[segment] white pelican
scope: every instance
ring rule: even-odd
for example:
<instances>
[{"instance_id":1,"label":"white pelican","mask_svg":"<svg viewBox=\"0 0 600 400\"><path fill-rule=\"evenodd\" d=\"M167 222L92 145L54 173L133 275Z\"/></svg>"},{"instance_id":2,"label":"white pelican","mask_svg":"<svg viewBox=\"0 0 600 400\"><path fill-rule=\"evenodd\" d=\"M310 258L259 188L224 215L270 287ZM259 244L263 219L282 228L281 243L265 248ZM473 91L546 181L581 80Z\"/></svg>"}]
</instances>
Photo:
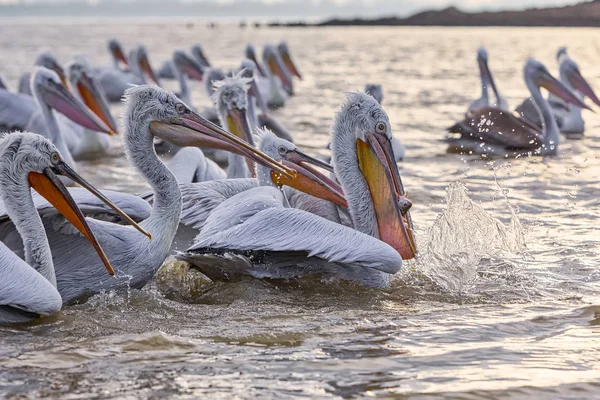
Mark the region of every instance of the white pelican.
<instances>
[{"instance_id":1,"label":"white pelican","mask_svg":"<svg viewBox=\"0 0 600 400\"><path fill-rule=\"evenodd\" d=\"M78 137L78 132L66 132L73 127L59 121L52 110L56 110L78 124L88 129L111 133L110 128L67 89L55 72L42 67L37 67L31 78L32 96L24 95L0 90L0 131L25 130L40 134L50 139L59 150L64 160L70 165L75 165L69 144L69 138Z\"/></svg>"},{"instance_id":2,"label":"white pelican","mask_svg":"<svg viewBox=\"0 0 600 400\"><path fill-rule=\"evenodd\" d=\"M509 108L507 101L499 94L488 63L488 54L485 48L482 47L478 49L477 58L480 74L481 89L482 93L481 97L472 102L468 109L467 113L483 107L495 107L508 112ZM495 101L490 99L489 94L489 89L491 88L495 97Z\"/></svg>"},{"instance_id":3,"label":"white pelican","mask_svg":"<svg viewBox=\"0 0 600 400\"><path fill-rule=\"evenodd\" d=\"M245 57L246 58L250 60L256 65L257 71L259 73L260 77L266 78L267 76L267 72L266 74L265 69L258 60L256 54L254 47L250 44L249 43L246 47L244 55Z\"/></svg>"},{"instance_id":4,"label":"white pelican","mask_svg":"<svg viewBox=\"0 0 600 400\"><path fill-rule=\"evenodd\" d=\"M383 92L382 85L378 84L366 84L365 88L365 92L375 98L378 103L382 105L383 96ZM400 162L404 160L406 150L404 145L396 137L392 137L392 145L394 152L395 157L397 162Z\"/></svg>"},{"instance_id":5,"label":"white pelican","mask_svg":"<svg viewBox=\"0 0 600 400\"><path fill-rule=\"evenodd\" d=\"M582 75L577 64L567 55L567 51L564 47L558 50L557 58L559 63L559 73L560 81L576 95L582 101L588 96L596 105L600 105L600 100L591 87ZM579 137L584 133L585 125L582 115L582 108L568 103L550 93L548 97L548 101L555 115L560 132L564 134L568 137ZM540 119L536 109L530 99L526 99L515 111L537 126L541 126Z\"/></svg>"},{"instance_id":6,"label":"white pelican","mask_svg":"<svg viewBox=\"0 0 600 400\"><path fill-rule=\"evenodd\" d=\"M292 59L287 43L283 40L277 47L282 60L287 69L291 75L295 76L300 79L302 79L302 77L296 66L296 65ZM294 93L289 93L292 94Z\"/></svg>"},{"instance_id":7,"label":"white pelican","mask_svg":"<svg viewBox=\"0 0 600 400\"><path fill-rule=\"evenodd\" d=\"M111 67L101 68L96 71L97 78L108 100L112 102L119 102L125 91L133 84L145 84L149 80L153 83L159 86L159 82L151 66L146 49L143 45L139 45L130 51L130 55L128 61L129 70L124 71L117 67Z\"/></svg>"},{"instance_id":8,"label":"white pelican","mask_svg":"<svg viewBox=\"0 0 600 400\"><path fill-rule=\"evenodd\" d=\"M67 73L70 84L71 91L92 111L102 120L109 129L109 134L116 134L118 128L117 124L110 111L105 95L96 80L86 61L81 59L77 59L67 66ZM68 129L64 130L64 134L76 135L64 138L69 142L67 144L73 157L75 160L86 159L100 155L105 154L111 144L107 134L98 131L88 129L59 114L59 125L70 125Z\"/></svg>"},{"instance_id":9,"label":"white pelican","mask_svg":"<svg viewBox=\"0 0 600 400\"><path fill-rule=\"evenodd\" d=\"M60 78L62 83L66 86L68 86L66 76L64 70L54 56L50 51L44 51L38 55L33 65L46 68L55 72ZM28 95L32 95L30 83L31 81L31 72L27 72L22 74L19 81L18 88L19 93L22 93Z\"/></svg>"},{"instance_id":10,"label":"white pelican","mask_svg":"<svg viewBox=\"0 0 600 400\"><path fill-rule=\"evenodd\" d=\"M162 64L158 71L158 77L165 79L176 79L177 77L176 73L174 69L172 60L165 60ZM190 50L193 57L195 61L203 67L208 68L211 66L204 54L202 47L198 44L191 46ZM191 79L198 80L203 80L195 76L190 76Z\"/></svg>"},{"instance_id":11,"label":"white pelican","mask_svg":"<svg viewBox=\"0 0 600 400\"><path fill-rule=\"evenodd\" d=\"M173 55L172 63L174 68L175 76L179 82L180 88L180 92L176 93L176 96L185 102L188 106L192 107L191 99L191 95L186 77L201 81L205 72L205 68L200 64L186 55L184 51L180 50L176 50Z\"/></svg>"},{"instance_id":12,"label":"white pelican","mask_svg":"<svg viewBox=\"0 0 600 400\"><path fill-rule=\"evenodd\" d=\"M122 47L118 40L113 38L113 39L109 40L108 45L108 49L112 59L114 68L119 70L126 71L129 69L129 63L126 57Z\"/></svg>"},{"instance_id":13,"label":"white pelican","mask_svg":"<svg viewBox=\"0 0 600 400\"><path fill-rule=\"evenodd\" d=\"M266 101L269 107L281 107L285 105L288 94L293 93L293 86L291 78L276 48L271 45L265 45L263 52L263 61L268 74L267 78L259 79L259 88L263 97Z\"/></svg>"},{"instance_id":14,"label":"white pelican","mask_svg":"<svg viewBox=\"0 0 600 400\"><path fill-rule=\"evenodd\" d=\"M560 137L560 133L550 105L542 95L540 90L541 86L564 100L584 108L589 108L566 87L552 76L543 64L530 58L526 63L524 69L525 82L542 120L542 128L537 127L525 119L517 117L510 113L494 107L485 107L469 112L463 121L459 122L450 129L450 133L447 138L449 145L448 151L455 152L491 155L516 156L521 155L553 155L557 153Z\"/></svg>"},{"instance_id":15,"label":"white pelican","mask_svg":"<svg viewBox=\"0 0 600 400\"><path fill-rule=\"evenodd\" d=\"M98 272L98 265L91 260L90 251L83 245L84 238L67 229L62 228L61 218L50 215L44 220L56 269L57 286L64 304L101 291L128 287L139 288L149 281L168 255L178 225L182 206L180 188L174 176L159 159L153 149L153 137L156 135L179 146L195 145L208 145L244 153L258 163L263 163L281 173L292 177L297 173L281 165L217 126L212 124L192 111L172 94L157 87L144 85L128 89L126 93L125 128L125 147L133 164L154 189L154 203L150 215L140 223L141 228L152 236L152 241L143 236L133 227L88 218L87 222L115 267L116 277L106 277ZM2 242L6 244L5 237L10 233L2 226Z\"/></svg>"},{"instance_id":16,"label":"white pelican","mask_svg":"<svg viewBox=\"0 0 600 400\"><path fill-rule=\"evenodd\" d=\"M13 236L18 236L20 244L14 251L8 247L6 237L0 244L0 268L2 272L0 283L0 324L23 322L42 316L52 315L62 308L62 299L56 287L57 281L53 257L43 224L34 204L31 189L36 191L50 202L64 219L74 226L82 236L82 240L90 242L92 246L86 245L90 259L81 259L81 267L97 259L91 254L95 251L110 274L114 274L113 268L81 211L57 175L62 175L81 183L95 195L99 193L74 172L61 158L57 148L49 141L38 134L15 132L0 139L0 196L5 212L16 229ZM99 198L125 218L129 218L100 194ZM3 232L7 224L3 222ZM70 229L65 224L62 229Z\"/></svg>"},{"instance_id":17,"label":"white pelican","mask_svg":"<svg viewBox=\"0 0 600 400\"><path fill-rule=\"evenodd\" d=\"M352 93L335 118L332 143L334 167L348 201L354 229L319 217L305 211L286 207L282 192L275 187L259 187L237 194L217 206L207 219L194 245L177 257L191 263L212 279L231 279L239 275L248 275L260 278L290 279L313 275L353 281L371 287L387 287L392 275L401 268L403 258L412 259L416 252L408 210L412 204L404 197L404 190L394 161L389 120L379 104L370 96L360 93ZM259 167L259 179L273 173Z\"/></svg>"}]
</instances>

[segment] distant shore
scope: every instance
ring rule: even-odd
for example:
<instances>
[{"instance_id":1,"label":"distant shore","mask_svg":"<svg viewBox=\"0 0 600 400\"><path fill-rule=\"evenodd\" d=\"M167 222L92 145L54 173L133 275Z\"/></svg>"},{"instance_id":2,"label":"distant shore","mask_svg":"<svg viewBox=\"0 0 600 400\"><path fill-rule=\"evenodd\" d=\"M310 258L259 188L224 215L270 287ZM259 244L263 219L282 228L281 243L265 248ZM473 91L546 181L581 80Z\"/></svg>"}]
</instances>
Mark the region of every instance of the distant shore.
<instances>
[{"instance_id":1,"label":"distant shore","mask_svg":"<svg viewBox=\"0 0 600 400\"><path fill-rule=\"evenodd\" d=\"M455 7L421 12L406 18L392 16L370 19L331 19L316 23L299 22L273 22L267 25L274 27L315 27L338 26L495 26L548 27L600 27L600 0L592 0L570 6L547 8L536 8L519 11L508 11L469 13Z\"/></svg>"}]
</instances>

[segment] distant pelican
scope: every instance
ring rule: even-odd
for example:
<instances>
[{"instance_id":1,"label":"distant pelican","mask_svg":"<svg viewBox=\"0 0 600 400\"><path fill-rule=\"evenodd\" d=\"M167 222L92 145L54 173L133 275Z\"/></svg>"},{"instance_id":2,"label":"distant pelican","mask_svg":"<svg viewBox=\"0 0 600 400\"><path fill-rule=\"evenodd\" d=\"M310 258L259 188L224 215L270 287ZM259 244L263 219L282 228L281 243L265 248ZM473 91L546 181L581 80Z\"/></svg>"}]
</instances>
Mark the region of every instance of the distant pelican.
<instances>
[{"instance_id":1,"label":"distant pelican","mask_svg":"<svg viewBox=\"0 0 600 400\"><path fill-rule=\"evenodd\" d=\"M46 68L55 72L59 77L64 86L68 86L66 76L64 70L54 56L50 51L44 51L38 55L33 65ZM19 81L18 88L19 93L22 93L28 95L32 95L30 84L31 78L31 72L27 72L22 74Z\"/></svg>"},{"instance_id":2,"label":"distant pelican","mask_svg":"<svg viewBox=\"0 0 600 400\"><path fill-rule=\"evenodd\" d=\"M212 124L196 114L172 94L157 87L144 85L128 89L126 96L125 129L125 146L133 164L154 189L154 203L150 215L140 223L141 228L152 236L152 241L142 235L134 227L88 218L87 222L115 267L116 277L107 277L99 273L97 263L91 261L91 253L84 244L85 239L68 229L64 229L62 218L50 215L44 220L55 264L58 289L65 303L99 292L122 288L140 288L148 282L167 257L178 226L182 206L179 186L174 176L158 158L153 149L153 138L155 134L163 139L172 141L179 146L210 145L229 150L241 152L258 163L262 163L287 176L292 177L297 173L281 165L217 126ZM3 226L0 230L3 235L0 239L3 243L11 242L18 246L18 242L6 240L8 228ZM131 197L123 196L118 206L126 209L126 199Z\"/></svg>"},{"instance_id":3,"label":"distant pelican","mask_svg":"<svg viewBox=\"0 0 600 400\"><path fill-rule=\"evenodd\" d=\"M241 274L260 278L293 279L312 275L354 281L370 287L388 287L391 278L401 267L403 258L412 259L416 252L408 210L412 204L404 197L404 190L394 162L389 121L386 114L372 97L361 93L352 93L336 117L333 131L334 167L348 201L355 229L338 224L304 211L287 207L282 192L273 187L261 187L248 190L230 198L215 208L208 218L193 246L177 257L189 262L213 279L233 279ZM270 171L259 167L259 180L272 175Z\"/></svg>"},{"instance_id":4,"label":"distant pelican","mask_svg":"<svg viewBox=\"0 0 600 400\"><path fill-rule=\"evenodd\" d=\"M481 97L472 102L468 109L467 113L468 113L483 107L493 107L509 112L509 107L507 102L499 93L488 63L488 54L485 48L482 47L478 49L477 58L480 74L481 89L482 93ZM495 97L495 101L490 99L488 91L491 88Z\"/></svg>"},{"instance_id":5,"label":"distant pelican","mask_svg":"<svg viewBox=\"0 0 600 400\"><path fill-rule=\"evenodd\" d=\"M596 105L600 105L600 100L591 87L582 75L577 64L567 55L567 51L564 47L558 50L557 58L559 63L559 73L560 81L576 95L582 101L588 96ZM555 115L560 132L564 134L568 137L579 137L584 133L585 125L582 115L582 108L568 103L550 93L548 99L550 105ZM526 99L515 111L537 126L541 126L541 122L539 116L535 107L530 99Z\"/></svg>"},{"instance_id":6,"label":"distant pelican","mask_svg":"<svg viewBox=\"0 0 600 400\"><path fill-rule=\"evenodd\" d=\"M187 80L187 77L200 81L203 79L203 75L205 71L205 67L200 64L186 55L184 51L180 50L176 50L173 55L172 64L175 74L175 76L179 82L180 88L180 92L176 93L176 96L185 102L188 106L192 107L191 96Z\"/></svg>"},{"instance_id":7,"label":"distant pelican","mask_svg":"<svg viewBox=\"0 0 600 400\"><path fill-rule=\"evenodd\" d=\"M172 60L165 60L162 64L158 71L158 77L164 79L176 79L177 76L173 68ZM208 68L211 66L204 54L202 47L198 44L191 46L191 53L195 61L203 67ZM191 79L196 80L201 80L203 79L196 76L190 76Z\"/></svg>"},{"instance_id":8,"label":"distant pelican","mask_svg":"<svg viewBox=\"0 0 600 400\"><path fill-rule=\"evenodd\" d=\"M61 79L55 72L42 67L37 67L31 78L33 97L26 95L8 92L0 90L0 131L26 130L41 134L51 140L59 150L63 159L70 165L75 165L71 151L74 138L81 138L80 132L73 131L73 125L67 124L56 118L53 110L58 111L74 122L88 129L100 131L110 134L112 130L80 100L73 95L63 84Z\"/></svg>"},{"instance_id":9,"label":"distant pelican","mask_svg":"<svg viewBox=\"0 0 600 400\"><path fill-rule=\"evenodd\" d=\"M111 67L98 69L96 72L100 85L104 91L108 100L112 102L120 102L125 91L133 84L144 84L149 80L158 86L159 82L150 64L145 46L140 45L131 50L128 60L129 70L124 71L119 68Z\"/></svg>"},{"instance_id":10,"label":"distant pelican","mask_svg":"<svg viewBox=\"0 0 600 400\"><path fill-rule=\"evenodd\" d=\"M291 75L298 77L296 78L302 79L302 77L296 66L296 65L292 59L287 43L285 41L281 41L277 48L284 64L287 68Z\"/></svg>"},{"instance_id":11,"label":"distant pelican","mask_svg":"<svg viewBox=\"0 0 600 400\"><path fill-rule=\"evenodd\" d=\"M0 324L25 322L40 316L52 315L60 310L63 302L56 287L57 281L53 256L41 219L34 205L31 188L47 199L66 220L63 229L76 228L81 237L82 242L87 240L92 246L82 244L90 258L82 258L76 268L83 267L87 263L96 263L92 253L95 251L111 276L114 274L113 268L81 211L57 176L61 175L81 183L94 194L99 193L82 179L62 160L57 148L48 140L36 134L15 132L0 139L0 196L3 208L16 230L13 237L17 237L21 243L14 251L9 248L10 241L5 238L0 243L0 268L2 275L0 282ZM122 216L127 216L107 200L100 195L100 199L112 207ZM3 222L2 231L6 230L8 224ZM103 271L94 271L101 275Z\"/></svg>"},{"instance_id":12,"label":"distant pelican","mask_svg":"<svg viewBox=\"0 0 600 400\"><path fill-rule=\"evenodd\" d=\"M293 92L291 76L282 61L278 51L273 45L265 45L263 52L263 60L267 73L267 78L259 79L259 88L269 107L280 107L284 106L288 95Z\"/></svg>"},{"instance_id":13,"label":"distant pelican","mask_svg":"<svg viewBox=\"0 0 600 400\"><path fill-rule=\"evenodd\" d=\"M584 108L589 108L566 87L552 76L543 64L530 58L525 65L524 70L525 81L543 122L541 129L523 118L516 117L511 113L492 107L485 107L469 112L464 120L456 124L451 128L447 140L449 144L449 151L473 154L513 156L524 155L556 155L560 139L560 133L550 105L542 95L540 90L541 86L564 100Z\"/></svg>"},{"instance_id":14,"label":"distant pelican","mask_svg":"<svg viewBox=\"0 0 600 400\"><path fill-rule=\"evenodd\" d=\"M260 77L266 78L267 76L267 72L266 74L265 69L258 60L256 54L255 50L253 45L249 44L248 44L245 49L245 53L244 54L246 58L250 60L255 64L257 68L257 72L259 73Z\"/></svg>"},{"instance_id":15,"label":"distant pelican","mask_svg":"<svg viewBox=\"0 0 600 400\"><path fill-rule=\"evenodd\" d=\"M108 45L109 52L111 56L113 63L113 67L120 70L125 71L129 71L129 63L126 57L122 47L118 40L113 38L114 39L109 40Z\"/></svg>"}]
</instances>

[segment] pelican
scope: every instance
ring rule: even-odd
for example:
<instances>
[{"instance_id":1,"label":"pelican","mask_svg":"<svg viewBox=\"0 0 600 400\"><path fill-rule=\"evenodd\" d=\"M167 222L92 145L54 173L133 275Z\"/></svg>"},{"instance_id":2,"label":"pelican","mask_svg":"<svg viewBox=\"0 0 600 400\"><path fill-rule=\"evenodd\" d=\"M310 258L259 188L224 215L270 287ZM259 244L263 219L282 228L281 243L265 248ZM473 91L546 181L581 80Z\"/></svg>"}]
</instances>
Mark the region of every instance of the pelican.
<instances>
[{"instance_id":1,"label":"pelican","mask_svg":"<svg viewBox=\"0 0 600 400\"><path fill-rule=\"evenodd\" d=\"M266 78L267 77L267 73L266 73L264 68L258 60L256 56L256 53L253 45L249 44L246 46L245 53L244 52L245 58L246 58L250 60L256 65L257 71L259 73L260 77Z\"/></svg>"},{"instance_id":2,"label":"pelican","mask_svg":"<svg viewBox=\"0 0 600 400\"><path fill-rule=\"evenodd\" d=\"M481 93L482 91L481 97L472 102L469 107L467 113L485 107L494 107L509 112L509 107L507 102L499 93L488 63L488 54L486 48L480 47L477 53L477 60L480 73ZM491 88L495 97L495 101L491 100L489 96L489 89Z\"/></svg>"},{"instance_id":3,"label":"pelican","mask_svg":"<svg viewBox=\"0 0 600 400\"><path fill-rule=\"evenodd\" d=\"M365 92L373 97L380 104L382 104L383 96L383 92L382 85L378 84L366 84L365 88ZM392 137L392 145L394 152L396 162L400 162L404 160L405 155L406 151L405 146L396 137Z\"/></svg>"},{"instance_id":4,"label":"pelican","mask_svg":"<svg viewBox=\"0 0 600 400\"><path fill-rule=\"evenodd\" d=\"M110 128L64 86L61 79L55 72L42 67L37 67L31 78L33 98L27 95L12 93L0 90L0 131L26 130L41 134L51 140L59 150L64 160L70 165L74 165L73 156L69 147L69 138L78 137L78 132L66 132L73 127L59 121L54 114L53 109L61 113L74 122L88 129L100 131L111 134Z\"/></svg>"},{"instance_id":5,"label":"pelican","mask_svg":"<svg viewBox=\"0 0 600 400\"><path fill-rule=\"evenodd\" d=\"M35 66L44 67L55 72L60 78L62 83L66 86L68 86L66 76L64 70L54 56L50 51L44 51L38 55L36 59L34 64ZM27 72L22 74L19 81L18 88L19 93L22 93L28 95L32 95L30 84L31 78L31 73Z\"/></svg>"},{"instance_id":6,"label":"pelican","mask_svg":"<svg viewBox=\"0 0 600 400\"><path fill-rule=\"evenodd\" d=\"M109 106L103 92L88 65L87 62L81 59L77 59L67 66L68 79L70 83L71 91L92 111L102 120L109 129L110 134L116 134L118 129L117 124L110 111ZM66 138L69 149L75 160L86 159L100 155L105 154L111 144L106 134L95 130L91 130L77 124L59 114L59 120L61 124L70 125L70 129L66 131L76 135Z\"/></svg>"},{"instance_id":7,"label":"pelican","mask_svg":"<svg viewBox=\"0 0 600 400\"><path fill-rule=\"evenodd\" d=\"M582 75L577 64L567 55L567 51L564 47L558 50L557 58L559 63L559 77L561 82L576 95L582 102L587 95L596 105L600 105L600 101L591 87ZM580 137L584 132L585 124L582 115L582 111L581 107L567 103L552 94L548 95L548 101L555 115L560 132L564 134L568 137ZM533 104L530 99L526 99L515 111L537 126L541 126L540 118Z\"/></svg>"},{"instance_id":8,"label":"pelican","mask_svg":"<svg viewBox=\"0 0 600 400\"><path fill-rule=\"evenodd\" d=\"M90 259L81 259L82 266L93 261L92 253L96 252L109 274L113 275L114 271L96 236L77 205L57 175L62 175L79 182L87 189L124 217L128 217L78 175L62 160L57 148L48 140L39 135L26 132L15 132L0 139L0 197L6 213L16 228L13 236L18 236L21 245L15 250L11 250L4 240L0 243L0 266L3 278L0 282L0 324L25 322L41 316L51 315L61 310L63 302L57 288L56 264L40 217L34 205L31 189L33 189L46 199L82 235L82 239L90 242L92 246L84 246L90 255ZM75 264L75 269L81 267Z\"/></svg>"},{"instance_id":9,"label":"pelican","mask_svg":"<svg viewBox=\"0 0 600 400\"><path fill-rule=\"evenodd\" d=\"M56 269L57 288L65 304L98 292L122 288L139 288L149 281L168 255L174 237L178 227L182 206L180 188L174 176L159 159L153 149L153 137L156 135L179 146L211 145L245 154L258 163L263 163L285 176L293 178L297 173L278 163L229 133L201 117L173 95L155 86L142 85L128 89L126 93L125 128L124 140L128 156L141 175L149 182L154 191L154 201L150 215L139 224L139 232L134 227L88 218L87 222L115 267L115 277L106 277L98 273L96 263L91 261L90 252L83 246L82 237L67 229L63 229L60 218L51 215L44 221ZM3 237L10 234L2 226ZM145 231L152 240L142 235L141 231ZM116 204L123 209L128 204ZM2 243L7 243L2 236Z\"/></svg>"},{"instance_id":10,"label":"pelican","mask_svg":"<svg viewBox=\"0 0 600 400\"><path fill-rule=\"evenodd\" d=\"M262 95L265 99L269 107L281 107L285 105L288 94L293 93L293 90L291 78L276 48L271 45L265 45L263 52L263 61L268 74L267 78L259 80L259 86Z\"/></svg>"},{"instance_id":11,"label":"pelican","mask_svg":"<svg viewBox=\"0 0 600 400\"><path fill-rule=\"evenodd\" d=\"M173 55L172 62L176 78L178 79L180 86L180 92L175 95L185 102L188 106L192 106L191 97L186 77L200 81L203 79L204 67L200 64L186 55L184 51L180 50L176 50Z\"/></svg>"},{"instance_id":12,"label":"pelican","mask_svg":"<svg viewBox=\"0 0 600 400\"><path fill-rule=\"evenodd\" d=\"M291 55L287 43L284 41L282 41L277 48L284 64L291 75L295 76L300 79L303 79L297 68L291 57ZM294 93L289 93L292 94Z\"/></svg>"},{"instance_id":13,"label":"pelican","mask_svg":"<svg viewBox=\"0 0 600 400\"><path fill-rule=\"evenodd\" d=\"M557 153L560 137L560 133L550 105L542 95L540 90L541 86L566 101L584 108L589 108L566 87L552 76L543 64L533 59L529 59L526 63L524 69L525 81L542 122L542 129L537 127L525 119L517 117L512 114L494 107L485 107L470 111L464 120L449 129L458 136L448 136L449 151L467 152L476 154L512 156L525 155L553 155Z\"/></svg>"},{"instance_id":14,"label":"pelican","mask_svg":"<svg viewBox=\"0 0 600 400\"><path fill-rule=\"evenodd\" d=\"M248 275L259 278L291 279L314 275L357 282L365 286L381 288L388 286L392 275L399 271L403 259L413 258L416 252L408 210L411 205L404 195L404 190L394 161L389 120L382 108L372 97L362 93L352 93L337 114L334 122L332 143L334 167L348 201L354 228L341 225L302 210L287 207L282 192L274 187L259 187L237 194L217 206L207 219L193 246L176 257L192 264L212 279L231 279L239 275ZM258 175L261 180L272 175L269 170L258 167Z\"/></svg>"},{"instance_id":15,"label":"pelican","mask_svg":"<svg viewBox=\"0 0 600 400\"><path fill-rule=\"evenodd\" d=\"M147 82L147 79L158 86L159 82L151 66L145 46L139 45L131 50L128 62L129 70L124 71L117 67L102 68L96 71L98 80L107 98L111 102L119 102L125 91L133 84L143 84Z\"/></svg>"},{"instance_id":16,"label":"pelican","mask_svg":"<svg viewBox=\"0 0 600 400\"><path fill-rule=\"evenodd\" d=\"M113 38L114 39L109 40L108 45L108 49L112 59L114 68L120 70L124 71L128 71L129 67L129 63L126 57L122 47L118 40Z\"/></svg>"},{"instance_id":17,"label":"pelican","mask_svg":"<svg viewBox=\"0 0 600 400\"><path fill-rule=\"evenodd\" d=\"M165 60L161 66L158 71L158 77L165 79L176 79L177 77L176 72L173 67L173 63L172 60ZM192 55L197 63L201 66L207 68L211 66L204 54L202 47L198 44L191 46L190 50ZM190 76L190 78L201 81L203 79L196 76Z\"/></svg>"}]
</instances>

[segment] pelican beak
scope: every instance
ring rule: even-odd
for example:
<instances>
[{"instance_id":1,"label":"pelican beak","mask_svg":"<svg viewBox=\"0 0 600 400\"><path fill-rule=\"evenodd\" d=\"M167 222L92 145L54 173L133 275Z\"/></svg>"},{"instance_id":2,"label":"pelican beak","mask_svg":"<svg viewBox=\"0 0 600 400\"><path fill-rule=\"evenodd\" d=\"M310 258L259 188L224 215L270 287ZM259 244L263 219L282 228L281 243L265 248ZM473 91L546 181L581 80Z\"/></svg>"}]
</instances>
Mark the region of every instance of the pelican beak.
<instances>
[{"instance_id":1,"label":"pelican beak","mask_svg":"<svg viewBox=\"0 0 600 400\"><path fill-rule=\"evenodd\" d=\"M200 59L201 63L207 67L211 67L211 65L207 58L206 57L203 52L200 52L198 55Z\"/></svg>"},{"instance_id":2,"label":"pelican beak","mask_svg":"<svg viewBox=\"0 0 600 400\"><path fill-rule=\"evenodd\" d=\"M184 73L192 79L199 81L203 81L204 67L193 60L186 57L183 63L181 63L181 67Z\"/></svg>"},{"instance_id":3,"label":"pelican beak","mask_svg":"<svg viewBox=\"0 0 600 400\"><path fill-rule=\"evenodd\" d=\"M157 76L155 75L154 71L151 66L147 55L144 52L144 54L140 59L140 66L141 68L144 72L156 86L160 86Z\"/></svg>"},{"instance_id":4,"label":"pelican beak","mask_svg":"<svg viewBox=\"0 0 600 400\"><path fill-rule=\"evenodd\" d=\"M297 77L302 80L302 77L298 70L289 53L289 52L286 51L281 53L281 56L283 61L285 65L291 73L292 75Z\"/></svg>"},{"instance_id":5,"label":"pelican beak","mask_svg":"<svg viewBox=\"0 0 600 400\"><path fill-rule=\"evenodd\" d=\"M370 133L366 135L367 142L360 139L356 142L359 166L368 186L374 206L377 222L379 239L394 247L404 260L414 258L417 252L416 245L413 234L413 226L409 211L412 205L406 197L405 193L395 160L390 140L382 134Z\"/></svg>"},{"instance_id":6,"label":"pelican beak","mask_svg":"<svg viewBox=\"0 0 600 400\"><path fill-rule=\"evenodd\" d=\"M569 89L562 83L555 78L547 72L546 72L538 77L538 82L537 82L540 87L543 87L553 94L567 102L579 107L594 111L588 106L581 100Z\"/></svg>"},{"instance_id":7,"label":"pelican beak","mask_svg":"<svg viewBox=\"0 0 600 400\"><path fill-rule=\"evenodd\" d=\"M73 224L92 245L95 249L107 270L110 275L114 275L115 273L106 255L86 221L81 211L59 178L51 168L46 168L42 173L30 172L28 176L28 180L31 187L41 195L61 213L65 218Z\"/></svg>"},{"instance_id":8,"label":"pelican beak","mask_svg":"<svg viewBox=\"0 0 600 400\"><path fill-rule=\"evenodd\" d=\"M256 66L258 71L262 77L266 77L267 75L263 67L258 61L254 52L251 53L253 54L248 54L248 58L252 61L253 61Z\"/></svg>"},{"instance_id":9,"label":"pelican beak","mask_svg":"<svg viewBox=\"0 0 600 400\"><path fill-rule=\"evenodd\" d=\"M268 111L267 106L261 93L258 87L256 80L256 78L255 77L252 81L248 94L250 96L254 96L257 102L257 104L265 118L268 118Z\"/></svg>"},{"instance_id":10,"label":"pelican beak","mask_svg":"<svg viewBox=\"0 0 600 400\"><path fill-rule=\"evenodd\" d=\"M348 204L344 196L343 190L340 185L331 179L309 165L310 164L323 168L333 173L331 165L310 156L298 150L288 152L282 163L297 171L298 175L293 179L287 178L276 172L271 171L271 179L277 186L281 186L285 185L322 199L347 208Z\"/></svg>"},{"instance_id":11,"label":"pelican beak","mask_svg":"<svg viewBox=\"0 0 600 400\"><path fill-rule=\"evenodd\" d=\"M269 57L268 64L270 69L281 81L284 87L291 91L292 85L290 81L284 73L281 64L280 66L280 62L274 55L273 57Z\"/></svg>"},{"instance_id":12,"label":"pelican beak","mask_svg":"<svg viewBox=\"0 0 600 400\"><path fill-rule=\"evenodd\" d=\"M247 142L219 127L198 114L188 110L178 118L168 123L154 121L150 123L150 130L156 136L175 145L183 147L187 146L206 147L224 150L245 156L266 167L276 171L290 178L294 178L298 172L285 166L258 150Z\"/></svg>"},{"instance_id":13,"label":"pelican beak","mask_svg":"<svg viewBox=\"0 0 600 400\"><path fill-rule=\"evenodd\" d=\"M52 83L43 94L46 103L76 123L88 129L109 134L113 132L105 123L80 100L69 91L66 86Z\"/></svg>"},{"instance_id":14,"label":"pelican beak","mask_svg":"<svg viewBox=\"0 0 600 400\"><path fill-rule=\"evenodd\" d=\"M240 109L236 107L227 110L227 117L226 122L228 131L234 134L234 135L248 143L252 146L254 146L251 127L250 126L247 117L247 113L245 109ZM256 169L254 163L250 158L246 158L246 161L253 177L256 177Z\"/></svg>"},{"instance_id":15,"label":"pelican beak","mask_svg":"<svg viewBox=\"0 0 600 400\"><path fill-rule=\"evenodd\" d=\"M123 52L122 48L119 46L120 47L115 47L113 50L113 54L116 60L117 59L122 65L123 69L127 69L129 65L128 66L128 61Z\"/></svg>"},{"instance_id":16,"label":"pelican beak","mask_svg":"<svg viewBox=\"0 0 600 400\"><path fill-rule=\"evenodd\" d=\"M570 70L568 74L568 79L573 88L574 88L593 101L596 105L600 106L600 100L597 96L594 91L589 84L581 74L579 69L575 68Z\"/></svg>"},{"instance_id":17,"label":"pelican beak","mask_svg":"<svg viewBox=\"0 0 600 400\"><path fill-rule=\"evenodd\" d=\"M81 78L77 84L77 88L83 101L87 107L91 110L108 126L110 130L109 134L117 134L117 124L112 115L102 89L97 84L95 80L90 78L87 73L83 72Z\"/></svg>"},{"instance_id":18,"label":"pelican beak","mask_svg":"<svg viewBox=\"0 0 600 400\"><path fill-rule=\"evenodd\" d=\"M65 73L63 69L60 65L56 64L53 64L52 70L56 72L61 81L64 86L68 88L68 81Z\"/></svg>"},{"instance_id":19,"label":"pelican beak","mask_svg":"<svg viewBox=\"0 0 600 400\"><path fill-rule=\"evenodd\" d=\"M484 59L480 59L479 62L479 66L483 77L486 79L490 86L495 96L498 100L499 96L498 91L493 78L491 71L490 72L488 61Z\"/></svg>"}]
</instances>

